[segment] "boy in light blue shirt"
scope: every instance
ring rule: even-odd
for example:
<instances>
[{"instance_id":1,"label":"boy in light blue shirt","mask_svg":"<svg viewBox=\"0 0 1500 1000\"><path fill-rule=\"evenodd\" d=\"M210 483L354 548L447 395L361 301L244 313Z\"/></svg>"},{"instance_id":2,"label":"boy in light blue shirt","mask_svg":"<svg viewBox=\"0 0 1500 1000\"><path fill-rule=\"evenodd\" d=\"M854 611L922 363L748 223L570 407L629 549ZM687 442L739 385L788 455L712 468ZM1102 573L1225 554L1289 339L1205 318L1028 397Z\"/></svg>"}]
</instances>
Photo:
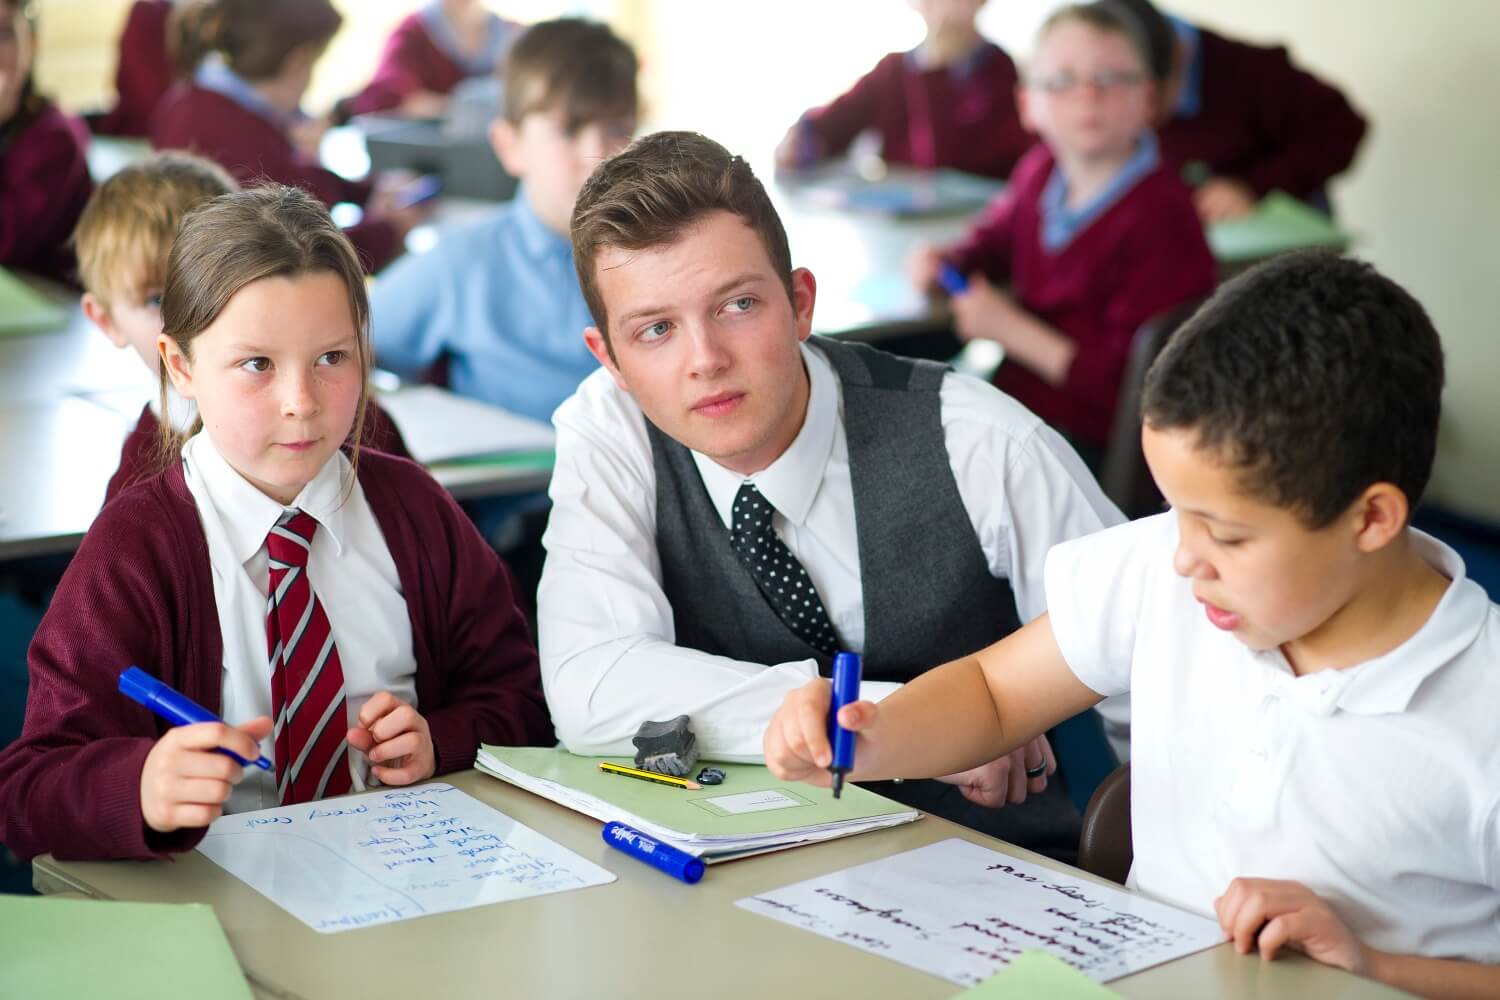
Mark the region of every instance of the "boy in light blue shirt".
<instances>
[{"instance_id":1,"label":"boy in light blue shirt","mask_svg":"<svg viewBox=\"0 0 1500 1000\"><path fill-rule=\"evenodd\" d=\"M578 19L561 19L532 25L515 43L503 67L504 115L491 126L491 141L500 162L522 182L514 199L479 220L443 229L433 250L402 259L377 280L371 296L372 331L378 363L405 378L416 378L445 361L449 388L543 422L597 365L584 344L582 331L593 323L577 283L568 233L573 204L580 187L600 161L625 147L635 126L637 60L631 48L605 25Z\"/></svg>"}]
</instances>

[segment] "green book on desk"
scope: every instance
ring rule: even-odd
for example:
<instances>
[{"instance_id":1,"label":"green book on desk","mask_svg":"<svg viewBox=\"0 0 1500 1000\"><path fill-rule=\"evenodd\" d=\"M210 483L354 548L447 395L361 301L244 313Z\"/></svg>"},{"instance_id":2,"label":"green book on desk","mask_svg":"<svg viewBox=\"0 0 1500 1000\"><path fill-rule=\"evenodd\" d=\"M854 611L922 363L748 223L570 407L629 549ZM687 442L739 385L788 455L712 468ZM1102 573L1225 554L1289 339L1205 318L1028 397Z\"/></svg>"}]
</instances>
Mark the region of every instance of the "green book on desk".
<instances>
[{"instance_id":1,"label":"green book on desk","mask_svg":"<svg viewBox=\"0 0 1500 1000\"><path fill-rule=\"evenodd\" d=\"M251 1000L251 993L212 907L204 904L162 904L0 895L0 996L41 1000L72 1000L83 997L107 997L113 1000L197 1000L209 997L226 1000Z\"/></svg>"},{"instance_id":2,"label":"green book on desk","mask_svg":"<svg viewBox=\"0 0 1500 1000\"><path fill-rule=\"evenodd\" d=\"M1280 191L1273 191L1262 199L1253 213L1241 219L1211 224L1207 229L1207 237L1214 255L1221 264L1245 263L1264 259L1288 251L1315 247L1341 249L1349 245L1350 237L1327 216L1316 209Z\"/></svg>"},{"instance_id":3,"label":"green book on desk","mask_svg":"<svg viewBox=\"0 0 1500 1000\"><path fill-rule=\"evenodd\" d=\"M637 828L711 862L859 833L915 820L919 814L905 806L854 785L846 785L841 798L834 800L830 791L775 778L763 764L713 764L726 773L723 783L692 791L600 771L600 761L634 766L631 757L581 757L557 748L481 746L476 762L477 769L605 822L618 821Z\"/></svg>"},{"instance_id":4,"label":"green book on desk","mask_svg":"<svg viewBox=\"0 0 1500 1000\"><path fill-rule=\"evenodd\" d=\"M16 275L8 270L0 267L0 336L18 336L62 330L68 319L66 311L52 302L45 296L29 286Z\"/></svg>"}]
</instances>

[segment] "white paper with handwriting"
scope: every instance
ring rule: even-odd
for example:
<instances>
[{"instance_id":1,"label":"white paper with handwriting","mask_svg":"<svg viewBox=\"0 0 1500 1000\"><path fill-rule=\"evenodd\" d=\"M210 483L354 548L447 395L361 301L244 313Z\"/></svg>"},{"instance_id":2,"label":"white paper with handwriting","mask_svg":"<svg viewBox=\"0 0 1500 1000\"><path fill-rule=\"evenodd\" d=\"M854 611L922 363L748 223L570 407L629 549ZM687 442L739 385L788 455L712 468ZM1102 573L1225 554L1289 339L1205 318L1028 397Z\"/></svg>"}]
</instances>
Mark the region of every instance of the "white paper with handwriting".
<instances>
[{"instance_id":1,"label":"white paper with handwriting","mask_svg":"<svg viewBox=\"0 0 1500 1000\"><path fill-rule=\"evenodd\" d=\"M415 917L613 882L616 876L448 784L436 783L410 788L383 788L360 795L225 816L213 823L197 849L313 929L330 933Z\"/></svg>"},{"instance_id":2,"label":"white paper with handwriting","mask_svg":"<svg viewBox=\"0 0 1500 1000\"><path fill-rule=\"evenodd\" d=\"M1066 875L959 839L952 839L738 901L736 905L969 987L983 981L1026 950L1044 950L1098 981L1109 981L1217 944L1225 939L1216 922L1130 893Z\"/></svg>"}]
</instances>

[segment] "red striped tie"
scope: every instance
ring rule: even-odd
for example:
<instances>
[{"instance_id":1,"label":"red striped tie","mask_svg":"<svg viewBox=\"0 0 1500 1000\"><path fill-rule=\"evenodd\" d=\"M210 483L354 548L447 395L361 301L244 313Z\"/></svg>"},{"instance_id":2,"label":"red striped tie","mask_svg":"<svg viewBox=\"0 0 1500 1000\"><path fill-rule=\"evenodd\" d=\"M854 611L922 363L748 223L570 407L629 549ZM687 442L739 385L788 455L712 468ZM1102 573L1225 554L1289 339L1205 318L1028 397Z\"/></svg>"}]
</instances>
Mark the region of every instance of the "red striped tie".
<instances>
[{"instance_id":1,"label":"red striped tie","mask_svg":"<svg viewBox=\"0 0 1500 1000\"><path fill-rule=\"evenodd\" d=\"M306 569L311 542L318 525L311 516L299 510L286 513L266 538L271 570L266 625L272 679L276 776L280 804L308 802L351 790L351 778L346 756L346 720L344 682L340 659L324 609L310 585Z\"/></svg>"}]
</instances>

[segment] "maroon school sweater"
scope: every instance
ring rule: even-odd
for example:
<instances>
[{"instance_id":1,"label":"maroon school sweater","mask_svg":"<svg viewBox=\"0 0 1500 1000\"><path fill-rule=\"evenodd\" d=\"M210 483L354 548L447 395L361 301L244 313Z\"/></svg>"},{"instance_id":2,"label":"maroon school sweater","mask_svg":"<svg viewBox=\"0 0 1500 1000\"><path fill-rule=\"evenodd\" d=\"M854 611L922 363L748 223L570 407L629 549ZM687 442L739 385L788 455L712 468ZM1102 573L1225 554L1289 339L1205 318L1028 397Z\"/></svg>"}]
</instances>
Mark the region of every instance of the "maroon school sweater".
<instances>
[{"instance_id":1,"label":"maroon school sweater","mask_svg":"<svg viewBox=\"0 0 1500 1000\"><path fill-rule=\"evenodd\" d=\"M371 81L359 94L340 102L340 117L386 110L397 107L409 96L423 90L443 94L449 93L468 76L467 72L447 55L432 39L427 30L422 13L409 14L400 22L386 43Z\"/></svg>"},{"instance_id":2,"label":"maroon school sweater","mask_svg":"<svg viewBox=\"0 0 1500 1000\"><path fill-rule=\"evenodd\" d=\"M47 102L38 101L9 123L0 123L0 265L25 270L74 284L77 263L67 241L94 188L85 156L87 134L82 125Z\"/></svg>"},{"instance_id":3,"label":"maroon school sweater","mask_svg":"<svg viewBox=\"0 0 1500 1000\"><path fill-rule=\"evenodd\" d=\"M150 858L193 848L204 834L201 827L164 836L147 831L140 807L140 775L148 752L167 727L162 720L116 691L119 672L136 664L217 714L221 703L222 645L207 543L179 462L106 505L63 576L28 652L30 687L22 737L0 752L0 841L25 858L45 852L72 859ZM471 766L479 743L548 745L554 738L541 688L537 655L507 569L446 492L419 467L406 460L373 452L360 456L359 480L393 557L411 621L418 707L430 726L439 774Z\"/></svg>"},{"instance_id":4,"label":"maroon school sweater","mask_svg":"<svg viewBox=\"0 0 1500 1000\"><path fill-rule=\"evenodd\" d=\"M158 448L160 423L148 404L144 407L137 425L127 436L122 446L120 465L107 484L105 498L106 504L126 487L150 478L161 471ZM373 449L404 458L412 458L396 424L377 403L371 402L367 409L364 433L364 448Z\"/></svg>"},{"instance_id":5,"label":"maroon school sweater","mask_svg":"<svg viewBox=\"0 0 1500 1000\"><path fill-rule=\"evenodd\" d=\"M966 72L955 73L946 68L922 70L915 67L905 52L887 55L849 91L824 107L806 113L801 126L812 133L822 156L842 155L857 134L869 128L879 132L882 142L881 154L885 161L922 167L946 167L1004 179L1035 140L1020 124L1014 93L1018 78L1014 63L1004 51L986 41Z\"/></svg>"},{"instance_id":6,"label":"maroon school sweater","mask_svg":"<svg viewBox=\"0 0 1500 1000\"><path fill-rule=\"evenodd\" d=\"M1056 164L1048 147L1039 144L1018 164L1006 191L991 203L963 241L948 255L963 273L983 272L994 284L1009 283L1017 303L1076 342L1078 350L1062 386L1053 386L1019 363L1005 362L996 373L995 384L1053 425L1101 447L1108 439L1133 334L1149 319L1189 299L1210 294L1216 283L1216 267L1187 189L1165 164L1146 176L1055 254L1042 248L1040 198Z\"/></svg>"},{"instance_id":7,"label":"maroon school sweater","mask_svg":"<svg viewBox=\"0 0 1500 1000\"><path fill-rule=\"evenodd\" d=\"M93 123L96 134L141 137L147 135L152 114L160 100L173 83L176 75L167 50L167 27L172 8L171 0L136 0L129 12L121 35L115 80L118 97L116 107Z\"/></svg>"},{"instance_id":8,"label":"maroon school sweater","mask_svg":"<svg viewBox=\"0 0 1500 1000\"><path fill-rule=\"evenodd\" d=\"M1207 165L1213 174L1244 180L1259 196L1277 188L1304 199L1320 191L1328 180L1349 167L1367 128L1364 120L1339 90L1293 64L1285 48L1253 46L1200 29L1202 73L1201 108L1196 117L1171 119L1158 131L1163 157L1180 167L1196 160Z\"/></svg>"},{"instance_id":9,"label":"maroon school sweater","mask_svg":"<svg viewBox=\"0 0 1500 1000\"><path fill-rule=\"evenodd\" d=\"M340 201L364 205L371 195L371 183L348 181L297 150L285 133L272 122L225 95L185 82L173 86L163 98L151 120L150 137L154 149L186 149L218 162L244 186L269 181L302 188L331 206ZM377 270L401 251L395 229L385 220L371 219L346 230L369 271Z\"/></svg>"}]
</instances>

